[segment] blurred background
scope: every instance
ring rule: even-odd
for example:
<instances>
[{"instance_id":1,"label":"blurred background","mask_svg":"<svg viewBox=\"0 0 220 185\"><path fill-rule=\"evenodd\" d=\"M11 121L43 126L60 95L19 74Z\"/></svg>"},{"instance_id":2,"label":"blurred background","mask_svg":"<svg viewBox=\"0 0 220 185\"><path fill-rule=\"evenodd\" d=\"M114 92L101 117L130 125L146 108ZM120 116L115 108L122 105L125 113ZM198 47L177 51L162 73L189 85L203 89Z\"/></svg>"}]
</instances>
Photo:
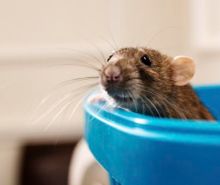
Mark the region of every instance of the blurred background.
<instances>
[{"instance_id":1,"label":"blurred background","mask_svg":"<svg viewBox=\"0 0 220 185\"><path fill-rule=\"evenodd\" d=\"M82 94L87 90L81 86L92 82L79 81L70 84L61 82L79 77L83 77L95 74L91 70L74 65L90 61L98 65L96 58L103 60L103 54L106 58L112 51L125 46L145 46L154 48L171 56L182 55L188 55L195 59L197 66L197 71L192 84L211 84L220 82L219 70L220 66L220 15L219 11L220 1L216 0L95 0L11 0L5 1L0 0L0 185L7 185L41 185L45 184L62 185L67 184L69 167L75 145L82 136L83 121L82 110L80 106ZM69 99L68 94L72 92L76 93L73 98Z\"/></svg>"}]
</instances>

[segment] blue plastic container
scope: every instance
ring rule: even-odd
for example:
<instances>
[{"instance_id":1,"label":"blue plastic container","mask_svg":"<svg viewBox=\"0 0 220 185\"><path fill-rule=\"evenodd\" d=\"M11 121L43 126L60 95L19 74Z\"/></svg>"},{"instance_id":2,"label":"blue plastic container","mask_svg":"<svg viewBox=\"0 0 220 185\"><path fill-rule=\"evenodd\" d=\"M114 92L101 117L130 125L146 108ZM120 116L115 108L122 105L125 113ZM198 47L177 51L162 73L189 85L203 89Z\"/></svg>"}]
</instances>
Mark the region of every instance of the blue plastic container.
<instances>
[{"instance_id":1,"label":"blue plastic container","mask_svg":"<svg viewBox=\"0 0 220 185\"><path fill-rule=\"evenodd\" d=\"M102 109L102 105L98 104L92 104L86 101L85 106L85 136L91 151L100 164L107 170L110 176L112 185L204 185L220 185L220 125L218 122L214 124L208 121L204 121L169 119L165 119L155 118L130 112L120 109ZM220 117L220 86L205 86L195 88L202 101L219 120Z\"/></svg>"}]
</instances>

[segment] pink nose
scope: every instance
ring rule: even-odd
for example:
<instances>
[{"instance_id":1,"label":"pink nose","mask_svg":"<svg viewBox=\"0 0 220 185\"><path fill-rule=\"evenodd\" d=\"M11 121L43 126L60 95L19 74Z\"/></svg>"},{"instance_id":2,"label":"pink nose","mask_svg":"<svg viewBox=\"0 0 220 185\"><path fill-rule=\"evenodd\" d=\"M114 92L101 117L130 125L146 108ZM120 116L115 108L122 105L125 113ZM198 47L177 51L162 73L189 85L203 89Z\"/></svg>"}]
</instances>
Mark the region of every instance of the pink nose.
<instances>
[{"instance_id":1,"label":"pink nose","mask_svg":"<svg viewBox=\"0 0 220 185\"><path fill-rule=\"evenodd\" d=\"M121 75L121 71L119 67L114 65L112 65L108 66L104 71L104 74L105 78L108 83L112 83L120 81L122 79Z\"/></svg>"}]
</instances>

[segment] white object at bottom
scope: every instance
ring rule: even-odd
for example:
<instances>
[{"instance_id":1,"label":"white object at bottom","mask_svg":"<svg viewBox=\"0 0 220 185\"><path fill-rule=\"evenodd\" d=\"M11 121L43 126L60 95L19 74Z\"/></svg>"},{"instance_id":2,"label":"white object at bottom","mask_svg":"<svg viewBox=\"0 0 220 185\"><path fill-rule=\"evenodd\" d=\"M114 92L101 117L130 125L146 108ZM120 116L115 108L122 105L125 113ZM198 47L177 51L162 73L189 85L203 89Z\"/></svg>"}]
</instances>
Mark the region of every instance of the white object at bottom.
<instances>
[{"instance_id":1,"label":"white object at bottom","mask_svg":"<svg viewBox=\"0 0 220 185\"><path fill-rule=\"evenodd\" d=\"M69 185L109 185L109 180L107 172L97 163L89 149L84 139L82 139L78 144L75 149L73 155L70 166L69 175Z\"/></svg>"}]
</instances>

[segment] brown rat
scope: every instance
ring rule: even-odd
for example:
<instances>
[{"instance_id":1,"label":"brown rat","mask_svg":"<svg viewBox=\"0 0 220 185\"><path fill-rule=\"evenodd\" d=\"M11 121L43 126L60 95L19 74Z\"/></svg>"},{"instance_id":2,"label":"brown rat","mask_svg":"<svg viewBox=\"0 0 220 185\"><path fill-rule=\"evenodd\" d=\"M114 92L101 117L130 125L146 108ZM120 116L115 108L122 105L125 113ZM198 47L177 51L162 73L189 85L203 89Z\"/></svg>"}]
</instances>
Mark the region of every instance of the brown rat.
<instances>
[{"instance_id":1,"label":"brown rat","mask_svg":"<svg viewBox=\"0 0 220 185\"><path fill-rule=\"evenodd\" d=\"M195 71L195 66L193 60L188 57L177 57L173 58L163 54L158 51L151 49L141 47L137 48L123 48L113 53L109 58L107 64L103 66L100 74L102 86L109 96L113 98L117 105L121 107L126 108L132 111L157 117L179 118L184 119L195 119L214 120L214 118L207 109L201 102L194 91L189 82L193 76Z\"/></svg>"}]
</instances>

